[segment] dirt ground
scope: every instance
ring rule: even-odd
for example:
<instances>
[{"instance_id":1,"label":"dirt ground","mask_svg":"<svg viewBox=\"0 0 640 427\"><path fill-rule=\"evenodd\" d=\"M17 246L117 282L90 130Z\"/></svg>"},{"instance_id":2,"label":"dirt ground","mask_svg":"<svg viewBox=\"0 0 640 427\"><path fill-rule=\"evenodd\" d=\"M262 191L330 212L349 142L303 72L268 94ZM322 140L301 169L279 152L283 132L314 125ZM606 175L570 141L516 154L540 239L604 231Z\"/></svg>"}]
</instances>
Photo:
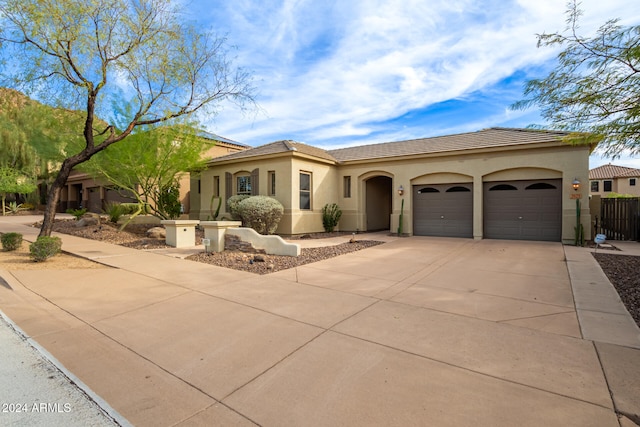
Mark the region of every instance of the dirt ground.
<instances>
[{"instance_id":1,"label":"dirt ground","mask_svg":"<svg viewBox=\"0 0 640 427\"><path fill-rule=\"evenodd\" d=\"M70 269L81 269L106 268L106 266L89 260L65 253L61 253L51 258L44 262L34 262L31 258L29 252L29 246L30 242L23 241L21 248L15 251L8 251L0 250L0 269L7 270L32 270L49 269L53 270Z\"/></svg>"}]
</instances>

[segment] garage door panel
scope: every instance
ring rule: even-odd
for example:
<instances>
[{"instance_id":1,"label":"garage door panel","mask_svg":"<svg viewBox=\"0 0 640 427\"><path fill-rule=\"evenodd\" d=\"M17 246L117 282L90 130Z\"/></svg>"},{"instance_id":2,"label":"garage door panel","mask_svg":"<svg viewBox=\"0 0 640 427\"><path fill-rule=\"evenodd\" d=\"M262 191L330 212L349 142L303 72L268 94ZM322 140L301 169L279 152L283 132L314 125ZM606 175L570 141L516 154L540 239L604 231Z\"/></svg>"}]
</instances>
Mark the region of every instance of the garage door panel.
<instances>
[{"instance_id":1,"label":"garage door panel","mask_svg":"<svg viewBox=\"0 0 640 427\"><path fill-rule=\"evenodd\" d=\"M437 185L414 186L413 191L413 231L415 235L455 237L473 237L473 199L472 184L435 184Z\"/></svg>"},{"instance_id":2,"label":"garage door panel","mask_svg":"<svg viewBox=\"0 0 640 427\"><path fill-rule=\"evenodd\" d=\"M536 180L484 183L484 237L489 238L525 240L534 240L557 241L561 240L561 180Z\"/></svg>"}]
</instances>

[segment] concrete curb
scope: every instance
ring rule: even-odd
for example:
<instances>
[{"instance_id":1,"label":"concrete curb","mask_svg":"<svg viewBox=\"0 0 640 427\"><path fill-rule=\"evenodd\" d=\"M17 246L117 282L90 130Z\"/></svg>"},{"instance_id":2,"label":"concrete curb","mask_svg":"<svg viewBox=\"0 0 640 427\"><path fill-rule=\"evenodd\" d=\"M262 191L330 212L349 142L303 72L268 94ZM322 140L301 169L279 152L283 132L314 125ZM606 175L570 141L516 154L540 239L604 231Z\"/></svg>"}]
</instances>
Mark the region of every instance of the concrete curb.
<instances>
[{"instance_id":1,"label":"concrete curb","mask_svg":"<svg viewBox=\"0 0 640 427\"><path fill-rule=\"evenodd\" d=\"M74 388L84 395L88 401L94 403L98 410L101 411L108 421L117 425L125 427L130 427L133 425L92 390L74 374L70 371L50 353L27 334L0 309L0 317L15 333L18 337L36 352L40 359L53 365L57 371L67 379L70 387ZM92 423L97 421L92 419ZM2 402L6 404L11 402Z\"/></svg>"},{"instance_id":2,"label":"concrete curb","mask_svg":"<svg viewBox=\"0 0 640 427\"><path fill-rule=\"evenodd\" d=\"M640 330L620 299L617 292L602 270L589 249L570 246L563 246L577 313L581 331L584 339L640 349Z\"/></svg>"}]
</instances>

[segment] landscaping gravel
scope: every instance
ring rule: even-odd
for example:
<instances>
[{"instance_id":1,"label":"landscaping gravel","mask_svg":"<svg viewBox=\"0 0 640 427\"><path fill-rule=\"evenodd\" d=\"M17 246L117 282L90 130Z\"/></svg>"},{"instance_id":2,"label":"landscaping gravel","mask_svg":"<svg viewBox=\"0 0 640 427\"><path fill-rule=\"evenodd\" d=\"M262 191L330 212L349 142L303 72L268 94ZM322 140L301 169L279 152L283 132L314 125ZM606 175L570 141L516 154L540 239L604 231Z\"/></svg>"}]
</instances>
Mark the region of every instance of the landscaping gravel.
<instances>
[{"instance_id":1,"label":"landscaping gravel","mask_svg":"<svg viewBox=\"0 0 640 427\"><path fill-rule=\"evenodd\" d=\"M208 253L204 252L187 257L186 259L259 274L266 274L326 259L356 251L383 243L379 241L365 240L357 240L352 243L348 242L332 246L313 248L302 248L300 256L295 257L248 253L237 251L225 251L221 253ZM139 249L149 249L170 248L166 244L164 239L154 239L146 237L146 231L155 225L145 224L130 224L123 231L119 231L118 227L111 223L103 223L95 226L77 227L75 220L61 220L54 223L54 231ZM315 238L326 238L353 234L337 232L333 233L316 233L312 235L297 236L296 239ZM196 245L200 244L204 235L203 231L196 229Z\"/></svg>"},{"instance_id":2,"label":"landscaping gravel","mask_svg":"<svg viewBox=\"0 0 640 427\"><path fill-rule=\"evenodd\" d=\"M348 242L332 246L313 248L301 248L301 255L297 257L246 253L234 251L226 251L219 253L199 253L185 258L189 260L207 263L223 267L260 274L266 274L281 270L287 269L353 252L384 243L379 241L366 240L356 241L354 243Z\"/></svg>"}]
</instances>

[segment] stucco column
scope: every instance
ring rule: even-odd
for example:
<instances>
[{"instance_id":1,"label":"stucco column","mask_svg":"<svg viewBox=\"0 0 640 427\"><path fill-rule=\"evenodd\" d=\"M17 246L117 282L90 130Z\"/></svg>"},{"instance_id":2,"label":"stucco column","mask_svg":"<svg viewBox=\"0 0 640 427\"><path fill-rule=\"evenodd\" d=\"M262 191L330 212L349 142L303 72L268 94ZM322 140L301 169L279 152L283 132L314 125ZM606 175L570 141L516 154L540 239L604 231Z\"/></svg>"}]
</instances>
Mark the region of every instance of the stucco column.
<instances>
[{"instance_id":1,"label":"stucco column","mask_svg":"<svg viewBox=\"0 0 640 427\"><path fill-rule=\"evenodd\" d=\"M164 220L160 222L166 227L166 244L177 248L184 247L190 247L195 246L195 226L200 222L196 220Z\"/></svg>"},{"instance_id":2,"label":"stucco column","mask_svg":"<svg viewBox=\"0 0 640 427\"><path fill-rule=\"evenodd\" d=\"M476 175L475 174L473 184L473 235L474 239L479 240L483 239L483 181L482 176Z\"/></svg>"},{"instance_id":3,"label":"stucco column","mask_svg":"<svg viewBox=\"0 0 640 427\"><path fill-rule=\"evenodd\" d=\"M232 228L238 228L242 226L242 221L200 221L200 225L204 228L204 238L209 240L210 242L207 250L211 250L215 252L220 252L224 251L225 244L224 243L224 236L227 229Z\"/></svg>"}]
</instances>

